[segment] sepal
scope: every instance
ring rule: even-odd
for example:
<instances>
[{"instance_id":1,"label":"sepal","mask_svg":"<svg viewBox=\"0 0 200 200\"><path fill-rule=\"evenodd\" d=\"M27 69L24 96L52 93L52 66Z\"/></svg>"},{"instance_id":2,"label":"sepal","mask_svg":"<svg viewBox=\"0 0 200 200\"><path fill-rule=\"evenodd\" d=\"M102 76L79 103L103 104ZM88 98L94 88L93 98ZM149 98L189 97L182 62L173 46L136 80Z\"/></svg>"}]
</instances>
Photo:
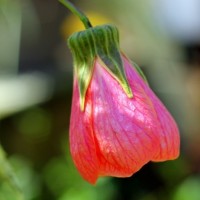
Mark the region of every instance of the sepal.
<instances>
[{"instance_id":1,"label":"sepal","mask_svg":"<svg viewBox=\"0 0 200 200\"><path fill-rule=\"evenodd\" d=\"M96 58L100 58L103 64L102 65L119 83L129 98L132 98L133 96L132 92L126 77L122 60L119 48L119 36L118 31L116 27L112 25L103 25L101 26L97 26L93 28L86 29L85 31L78 32L73 34L68 40L68 44L70 48L73 55L75 71L75 75L78 81L78 85L80 94L80 107L82 111L84 111L85 97L92 75L94 66L94 62Z\"/></svg>"}]
</instances>

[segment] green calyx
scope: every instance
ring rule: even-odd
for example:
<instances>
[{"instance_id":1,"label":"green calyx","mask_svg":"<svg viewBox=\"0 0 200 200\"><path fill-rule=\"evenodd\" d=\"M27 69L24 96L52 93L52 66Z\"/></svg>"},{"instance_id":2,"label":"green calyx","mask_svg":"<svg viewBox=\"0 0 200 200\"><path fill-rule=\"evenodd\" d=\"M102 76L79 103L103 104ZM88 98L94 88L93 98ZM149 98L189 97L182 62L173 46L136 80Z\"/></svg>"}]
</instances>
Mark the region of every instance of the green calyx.
<instances>
[{"instance_id":1,"label":"green calyx","mask_svg":"<svg viewBox=\"0 0 200 200\"><path fill-rule=\"evenodd\" d=\"M97 26L93 28L89 28L83 31L75 33L68 39L68 44L73 56L74 62L75 71L75 75L78 81L78 85L80 94L80 107L82 111L84 111L85 97L90 81L92 77L95 58L99 58L103 61L105 69L117 80L129 98L132 98L133 96L132 92L127 80L124 69L122 59L120 54L119 45L119 36L118 31L116 27L112 25L103 25L101 26Z\"/></svg>"}]
</instances>

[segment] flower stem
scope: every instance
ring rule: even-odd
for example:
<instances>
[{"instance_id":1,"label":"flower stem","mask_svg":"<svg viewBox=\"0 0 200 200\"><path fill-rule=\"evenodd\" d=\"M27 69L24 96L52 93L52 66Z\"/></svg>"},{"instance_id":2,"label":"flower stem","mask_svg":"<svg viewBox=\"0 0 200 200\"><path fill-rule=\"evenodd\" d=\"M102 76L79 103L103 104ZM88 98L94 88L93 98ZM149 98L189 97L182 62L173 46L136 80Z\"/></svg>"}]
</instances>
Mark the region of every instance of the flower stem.
<instances>
[{"instance_id":1,"label":"flower stem","mask_svg":"<svg viewBox=\"0 0 200 200\"><path fill-rule=\"evenodd\" d=\"M60 4L61 3L66 7L74 14L79 17L80 21L81 20L85 27L87 29L92 27L92 25L86 15L83 13L70 2L67 0L59 0Z\"/></svg>"}]
</instances>

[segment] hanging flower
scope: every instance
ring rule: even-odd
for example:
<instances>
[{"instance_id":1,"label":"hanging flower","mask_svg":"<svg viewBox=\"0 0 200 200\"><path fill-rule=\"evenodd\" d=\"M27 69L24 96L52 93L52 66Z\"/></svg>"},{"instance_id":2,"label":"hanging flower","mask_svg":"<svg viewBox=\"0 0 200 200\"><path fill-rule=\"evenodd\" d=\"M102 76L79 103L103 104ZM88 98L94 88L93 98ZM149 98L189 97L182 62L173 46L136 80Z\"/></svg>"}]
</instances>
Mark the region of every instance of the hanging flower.
<instances>
[{"instance_id":1,"label":"hanging flower","mask_svg":"<svg viewBox=\"0 0 200 200\"><path fill-rule=\"evenodd\" d=\"M119 37L117 28L111 25L107 25L92 27L87 17L77 9L67 0L58 0L79 17L87 29L83 31L75 33L69 38L68 43L74 59L74 78L73 95L70 125L70 149L74 163L84 179L94 185L99 176L129 177L140 169L144 165L150 161L163 161L178 158L180 141L178 128L174 120L165 107L149 87L145 77L139 67L131 62L119 49Z\"/></svg>"},{"instance_id":2,"label":"hanging flower","mask_svg":"<svg viewBox=\"0 0 200 200\"><path fill-rule=\"evenodd\" d=\"M93 184L95 183L98 177L103 176L128 177L139 170L141 167L150 161L160 161L171 160L177 158L179 154L179 132L175 121L162 103L150 88L141 70L136 64L132 64L130 60L119 50L119 40L118 31L115 26L105 25L87 29L87 30L73 34L68 41L74 60L74 83L70 127L70 149L74 163L84 179Z\"/></svg>"}]
</instances>

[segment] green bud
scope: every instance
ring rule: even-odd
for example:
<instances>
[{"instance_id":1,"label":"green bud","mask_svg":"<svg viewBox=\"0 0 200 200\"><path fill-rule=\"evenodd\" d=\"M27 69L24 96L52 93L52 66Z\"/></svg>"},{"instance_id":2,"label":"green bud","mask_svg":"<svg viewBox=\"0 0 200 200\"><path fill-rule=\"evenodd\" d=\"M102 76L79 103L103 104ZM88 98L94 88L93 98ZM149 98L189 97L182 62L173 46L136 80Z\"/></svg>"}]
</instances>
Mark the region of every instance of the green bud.
<instances>
[{"instance_id":1,"label":"green bud","mask_svg":"<svg viewBox=\"0 0 200 200\"><path fill-rule=\"evenodd\" d=\"M85 98L86 93L93 73L94 62L96 58L100 59L104 65L103 66L119 83L129 98L132 98L133 96L132 92L126 77L122 60L119 47L119 35L118 30L115 26L111 25L103 25L101 26L97 26L93 28L89 28L83 31L75 33L68 39L68 44L73 56L74 61L74 65L75 75L78 81L78 85L80 94L80 106L82 111L84 110Z\"/></svg>"}]
</instances>

